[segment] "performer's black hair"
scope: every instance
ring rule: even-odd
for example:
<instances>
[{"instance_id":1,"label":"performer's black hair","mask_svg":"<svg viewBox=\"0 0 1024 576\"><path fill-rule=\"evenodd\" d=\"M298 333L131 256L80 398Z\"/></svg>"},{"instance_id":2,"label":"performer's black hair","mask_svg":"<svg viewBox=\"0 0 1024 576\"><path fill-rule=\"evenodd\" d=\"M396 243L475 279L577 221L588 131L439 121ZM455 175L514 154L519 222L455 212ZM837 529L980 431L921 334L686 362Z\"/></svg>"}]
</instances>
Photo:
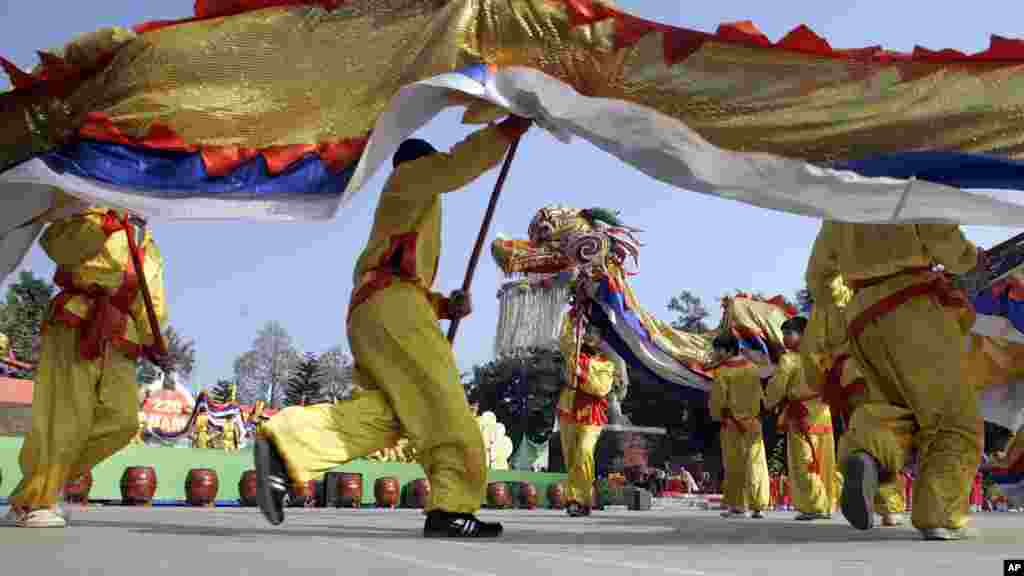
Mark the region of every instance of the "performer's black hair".
<instances>
[{"instance_id":1,"label":"performer's black hair","mask_svg":"<svg viewBox=\"0 0 1024 576\"><path fill-rule=\"evenodd\" d=\"M808 321L805 317L799 316L795 316L785 321L781 326L781 330L784 332L795 332L802 335L806 328Z\"/></svg>"},{"instance_id":2,"label":"performer's black hair","mask_svg":"<svg viewBox=\"0 0 1024 576\"><path fill-rule=\"evenodd\" d=\"M416 138L410 138L401 143L393 158L393 166L396 167L401 164L410 161L438 152L430 143L424 140Z\"/></svg>"},{"instance_id":3,"label":"performer's black hair","mask_svg":"<svg viewBox=\"0 0 1024 576\"><path fill-rule=\"evenodd\" d=\"M713 341L712 345L713 349L723 351L728 353L731 355L739 354L740 348L738 339L732 333L721 333Z\"/></svg>"}]
</instances>

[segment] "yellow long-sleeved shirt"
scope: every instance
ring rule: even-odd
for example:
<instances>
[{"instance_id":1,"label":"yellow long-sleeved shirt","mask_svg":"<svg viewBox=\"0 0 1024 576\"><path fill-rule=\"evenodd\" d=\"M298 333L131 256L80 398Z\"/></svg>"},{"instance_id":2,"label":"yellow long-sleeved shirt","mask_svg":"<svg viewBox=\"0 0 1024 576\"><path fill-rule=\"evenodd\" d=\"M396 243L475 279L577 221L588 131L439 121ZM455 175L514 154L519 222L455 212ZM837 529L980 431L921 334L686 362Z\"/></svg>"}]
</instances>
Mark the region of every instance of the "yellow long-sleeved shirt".
<instances>
[{"instance_id":1,"label":"yellow long-sleeved shirt","mask_svg":"<svg viewBox=\"0 0 1024 576\"><path fill-rule=\"evenodd\" d=\"M577 424L604 425L607 419L607 397L616 382L617 372L616 364L602 354L589 354L581 353L581 360L577 367L576 350L576 338L572 320L566 314L559 337L559 344L564 360L564 385L560 394L558 407L560 414L570 416ZM578 390L584 395L577 395Z\"/></svg>"},{"instance_id":2,"label":"yellow long-sleeved shirt","mask_svg":"<svg viewBox=\"0 0 1024 576\"><path fill-rule=\"evenodd\" d=\"M935 224L902 225L886 224L859 224L825 221L816 238L805 276L807 284L816 301L829 295L829 284L839 273L849 281L860 281L892 275L909 268L921 268L941 264L948 273L961 274L973 269L978 259L977 248L965 238L957 225Z\"/></svg>"},{"instance_id":3,"label":"yellow long-sleeved shirt","mask_svg":"<svg viewBox=\"0 0 1024 576\"><path fill-rule=\"evenodd\" d=\"M394 169L381 194L368 242L357 262L354 273L354 286L358 287L363 284L369 271L388 267L388 262L399 248L402 252L400 266L403 276L409 276L428 293L435 309L444 298L441 294L429 292L436 275L441 247L441 194L458 190L501 162L510 142L496 126L488 126L472 134L453 148L450 154L440 152L401 164Z\"/></svg>"},{"instance_id":4,"label":"yellow long-sleeved shirt","mask_svg":"<svg viewBox=\"0 0 1024 576\"><path fill-rule=\"evenodd\" d=\"M96 207L54 222L46 230L40 240L41 247L58 266L57 277L66 276L75 291L103 289L112 295L122 287L127 273L135 271L124 229L111 231L117 220L108 209ZM166 299L163 280L163 258L148 230L138 247L144 252L143 270L158 321L163 329L167 316ZM153 346L154 340L141 289L138 289L128 309L129 314L123 327L114 337L139 346ZM95 300L91 295L74 294L57 294L54 301L61 304L60 309L52 310L57 321L65 314L83 320L88 319Z\"/></svg>"},{"instance_id":5,"label":"yellow long-sleeved shirt","mask_svg":"<svg viewBox=\"0 0 1024 576\"><path fill-rule=\"evenodd\" d=\"M831 416L827 408L817 396L818 392L809 385L806 378L804 365L799 355L792 352L787 352L781 356L775 371L765 390L765 407L770 410L784 402L802 401L808 412L807 423L812 426L831 426ZM779 424L781 428L786 424L786 412L780 416Z\"/></svg>"},{"instance_id":6,"label":"yellow long-sleeved shirt","mask_svg":"<svg viewBox=\"0 0 1024 576\"><path fill-rule=\"evenodd\" d=\"M764 397L758 367L753 363L744 359L728 361L716 370L709 401L710 414L714 420L727 421L723 416L723 409L729 408L734 418L745 424L758 418L761 410L761 404Z\"/></svg>"}]
</instances>

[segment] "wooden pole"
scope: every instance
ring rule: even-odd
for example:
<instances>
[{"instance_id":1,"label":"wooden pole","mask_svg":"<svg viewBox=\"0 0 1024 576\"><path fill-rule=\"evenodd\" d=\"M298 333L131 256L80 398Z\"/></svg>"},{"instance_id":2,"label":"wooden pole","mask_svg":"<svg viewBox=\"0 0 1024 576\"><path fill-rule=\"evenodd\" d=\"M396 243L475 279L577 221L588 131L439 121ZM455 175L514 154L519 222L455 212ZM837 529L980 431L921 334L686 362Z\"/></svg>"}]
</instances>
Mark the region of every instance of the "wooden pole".
<instances>
[{"instance_id":1,"label":"wooden pole","mask_svg":"<svg viewBox=\"0 0 1024 576\"><path fill-rule=\"evenodd\" d=\"M511 145L505 159L486 211L467 269L461 291L468 294L479 258L495 211L496 205L509 171L511 163L516 153L521 138L516 138ZM453 342L461 319L451 319L447 335L449 342Z\"/></svg>"},{"instance_id":2,"label":"wooden pole","mask_svg":"<svg viewBox=\"0 0 1024 576\"><path fill-rule=\"evenodd\" d=\"M167 348L161 332L159 323L152 300L151 293L144 272L144 268L138 251L134 234L134 227L125 216L122 221L128 239L128 243L132 261L135 272L143 298L151 331L154 336L154 342L158 355L167 356Z\"/></svg>"}]
</instances>

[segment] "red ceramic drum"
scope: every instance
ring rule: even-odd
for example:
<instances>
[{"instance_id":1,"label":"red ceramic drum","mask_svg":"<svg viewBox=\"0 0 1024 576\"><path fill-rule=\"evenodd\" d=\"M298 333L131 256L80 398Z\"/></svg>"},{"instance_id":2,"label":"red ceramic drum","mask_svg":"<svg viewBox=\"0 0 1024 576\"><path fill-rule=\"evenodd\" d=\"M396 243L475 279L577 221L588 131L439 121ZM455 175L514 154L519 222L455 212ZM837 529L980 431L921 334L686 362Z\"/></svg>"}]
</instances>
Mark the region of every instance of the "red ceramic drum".
<instances>
[{"instance_id":1,"label":"red ceramic drum","mask_svg":"<svg viewBox=\"0 0 1024 576\"><path fill-rule=\"evenodd\" d=\"M536 487L532 484L528 482L520 482L518 486L518 506L522 508L531 509L536 508L538 500L538 493Z\"/></svg>"},{"instance_id":2,"label":"red ceramic drum","mask_svg":"<svg viewBox=\"0 0 1024 576\"><path fill-rule=\"evenodd\" d=\"M413 481L406 485L405 490L405 501L404 505L409 508L426 508L429 504L431 492L429 481L424 478L420 478Z\"/></svg>"},{"instance_id":3,"label":"red ceramic drum","mask_svg":"<svg viewBox=\"0 0 1024 576\"><path fill-rule=\"evenodd\" d=\"M375 480L374 493L377 507L395 508L398 503L400 489L398 480L393 477L382 477Z\"/></svg>"},{"instance_id":4,"label":"red ceramic drum","mask_svg":"<svg viewBox=\"0 0 1024 576\"><path fill-rule=\"evenodd\" d=\"M487 501L489 506L495 508L507 508L510 500L508 487L505 482L493 482L488 485L487 492Z\"/></svg>"},{"instance_id":5,"label":"red ceramic drum","mask_svg":"<svg viewBox=\"0 0 1024 576\"><path fill-rule=\"evenodd\" d=\"M294 486L290 489L288 507L315 507L317 502L316 496L318 492L316 480L309 480L306 484L298 489Z\"/></svg>"},{"instance_id":6,"label":"red ceramic drum","mask_svg":"<svg viewBox=\"0 0 1024 576\"><path fill-rule=\"evenodd\" d=\"M361 505L363 494L363 483L361 474L349 473L340 473L337 477L337 481L336 492L337 496L333 505L337 507L348 507L357 508Z\"/></svg>"},{"instance_id":7,"label":"red ceramic drum","mask_svg":"<svg viewBox=\"0 0 1024 576\"><path fill-rule=\"evenodd\" d=\"M190 470L186 479L185 486L186 501L193 506L199 506L210 507L214 506L219 487L219 480L215 470L203 468Z\"/></svg>"},{"instance_id":8,"label":"red ceramic drum","mask_svg":"<svg viewBox=\"0 0 1024 576\"><path fill-rule=\"evenodd\" d=\"M248 470L243 473L238 484L239 500L241 505L245 507L253 507L257 505L256 496L256 474L255 470Z\"/></svg>"},{"instance_id":9,"label":"red ceramic drum","mask_svg":"<svg viewBox=\"0 0 1024 576\"><path fill-rule=\"evenodd\" d=\"M313 508L318 507L320 503L319 500L320 489L322 485L321 481L314 480L310 480L307 484L304 502L304 506L308 508Z\"/></svg>"},{"instance_id":10,"label":"red ceramic drum","mask_svg":"<svg viewBox=\"0 0 1024 576\"><path fill-rule=\"evenodd\" d=\"M547 498L550 509L562 509L565 505L565 494L564 483L558 482L549 485L547 491Z\"/></svg>"},{"instance_id":11,"label":"red ceramic drum","mask_svg":"<svg viewBox=\"0 0 1024 576\"><path fill-rule=\"evenodd\" d=\"M78 478L68 481L63 487L64 498L66 502L82 504L88 504L88 498L93 482L91 472L87 472Z\"/></svg>"},{"instance_id":12,"label":"red ceramic drum","mask_svg":"<svg viewBox=\"0 0 1024 576\"><path fill-rule=\"evenodd\" d=\"M120 488L123 504L130 505L151 505L157 486L157 477L153 467L128 467L123 474L120 483Z\"/></svg>"}]
</instances>

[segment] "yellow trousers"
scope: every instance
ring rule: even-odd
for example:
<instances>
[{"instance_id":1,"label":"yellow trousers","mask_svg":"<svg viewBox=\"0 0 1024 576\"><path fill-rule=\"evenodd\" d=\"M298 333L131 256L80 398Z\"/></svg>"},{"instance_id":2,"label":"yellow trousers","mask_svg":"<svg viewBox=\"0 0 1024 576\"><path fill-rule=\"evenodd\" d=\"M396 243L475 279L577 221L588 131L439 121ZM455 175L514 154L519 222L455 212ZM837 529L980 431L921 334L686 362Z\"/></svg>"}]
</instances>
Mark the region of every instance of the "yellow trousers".
<instances>
[{"instance_id":1,"label":"yellow trousers","mask_svg":"<svg viewBox=\"0 0 1024 576\"><path fill-rule=\"evenodd\" d=\"M905 487L905 479L900 473L894 473L888 481L881 482L874 503L876 513L883 515L900 514L906 512ZM837 456L839 462L843 462L850 453L848 436L844 434L840 439ZM837 472L836 476L838 480L837 494L841 493L842 485L842 476Z\"/></svg>"},{"instance_id":2,"label":"yellow trousers","mask_svg":"<svg viewBox=\"0 0 1024 576\"><path fill-rule=\"evenodd\" d=\"M969 494L980 458L977 391L963 360L963 334L956 311L943 308L930 298L915 298L868 325L852 344L851 351L859 363L867 381L866 402L853 413L847 434L850 451L864 451L875 457L886 471L897 474L909 459L912 446L918 449L919 475L913 484L912 524L918 529L963 527L969 522ZM856 315L871 300L855 298L851 314Z\"/></svg>"},{"instance_id":3,"label":"yellow trousers","mask_svg":"<svg viewBox=\"0 0 1024 576\"><path fill-rule=\"evenodd\" d=\"M474 513L480 508L486 493L487 468L483 436L466 400L451 348L424 293L407 283L397 283L376 293L352 312L347 331L356 368L355 379L361 390L350 399L330 404L286 408L260 426L262 433L273 439L287 466L291 480L302 486L338 465L395 445L404 434L414 446L431 486L431 501L427 508L457 513Z\"/></svg>"},{"instance_id":4,"label":"yellow trousers","mask_svg":"<svg viewBox=\"0 0 1024 576\"><path fill-rule=\"evenodd\" d=\"M65 482L77 478L129 444L139 429L137 388L135 362L109 346L101 358L90 361L83 361L79 354L79 331L59 324L47 326L42 338L40 359L33 388L31 428L25 438L18 458L23 478L10 497L11 506L34 508L53 507Z\"/></svg>"},{"instance_id":5,"label":"yellow trousers","mask_svg":"<svg viewBox=\"0 0 1024 576\"><path fill-rule=\"evenodd\" d=\"M817 472L811 471L812 457L812 446L808 445L806 437L790 430L787 434L787 454L788 476L790 480L792 503L799 512L829 514L833 511L836 498L835 491L835 446L832 433L813 433L809 435L819 468Z\"/></svg>"},{"instance_id":6,"label":"yellow trousers","mask_svg":"<svg viewBox=\"0 0 1024 576\"><path fill-rule=\"evenodd\" d=\"M559 421L560 435L563 458L567 472L567 502L574 502L587 507L593 504L595 472L594 453L597 442L601 434L603 426L578 425Z\"/></svg>"},{"instance_id":7,"label":"yellow trousers","mask_svg":"<svg viewBox=\"0 0 1024 576\"><path fill-rule=\"evenodd\" d=\"M754 429L745 432L736 429L732 424L722 428L721 435L724 468L726 477L722 487L724 504L731 509L761 511L769 507L770 481L763 438L759 422L747 425Z\"/></svg>"}]
</instances>

